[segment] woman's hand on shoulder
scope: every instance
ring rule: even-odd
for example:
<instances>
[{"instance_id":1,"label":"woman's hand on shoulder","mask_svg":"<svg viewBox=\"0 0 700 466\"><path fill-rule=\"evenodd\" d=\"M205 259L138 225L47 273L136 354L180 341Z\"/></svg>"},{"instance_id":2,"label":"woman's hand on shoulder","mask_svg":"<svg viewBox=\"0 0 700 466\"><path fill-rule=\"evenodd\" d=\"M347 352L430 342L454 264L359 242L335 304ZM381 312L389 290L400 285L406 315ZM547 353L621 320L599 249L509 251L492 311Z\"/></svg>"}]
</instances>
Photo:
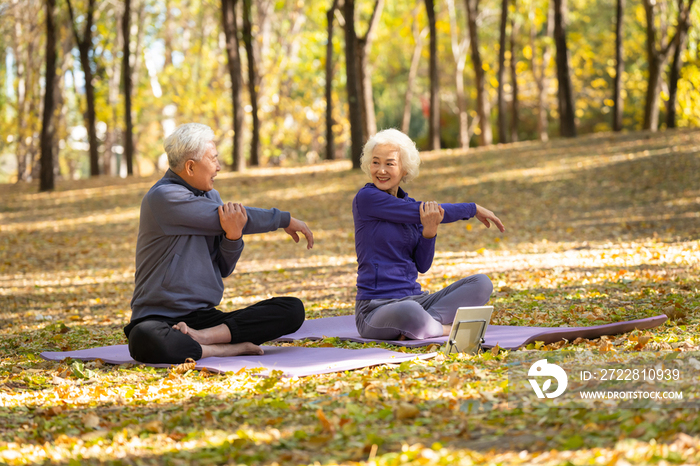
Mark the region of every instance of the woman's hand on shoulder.
<instances>
[{"instance_id":1,"label":"woman's hand on shoulder","mask_svg":"<svg viewBox=\"0 0 700 466\"><path fill-rule=\"evenodd\" d=\"M491 211L475 203L477 210L475 217L480 221L488 228L490 228L490 221L494 223L501 232L505 232L505 227L498 217Z\"/></svg>"},{"instance_id":2,"label":"woman's hand on shoulder","mask_svg":"<svg viewBox=\"0 0 700 466\"><path fill-rule=\"evenodd\" d=\"M444 209L435 201L429 201L427 202L422 202L420 206L420 219L423 226L423 237L428 238L436 237L438 228L444 217Z\"/></svg>"}]
</instances>

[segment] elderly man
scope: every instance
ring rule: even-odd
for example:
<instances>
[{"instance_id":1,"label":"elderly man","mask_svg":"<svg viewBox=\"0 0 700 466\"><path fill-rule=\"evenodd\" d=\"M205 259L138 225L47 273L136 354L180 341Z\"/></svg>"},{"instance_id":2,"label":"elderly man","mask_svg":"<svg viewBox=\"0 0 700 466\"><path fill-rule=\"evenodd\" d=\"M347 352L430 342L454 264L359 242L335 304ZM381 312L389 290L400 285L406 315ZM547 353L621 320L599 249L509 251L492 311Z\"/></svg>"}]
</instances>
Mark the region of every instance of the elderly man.
<instances>
[{"instance_id":1,"label":"elderly man","mask_svg":"<svg viewBox=\"0 0 700 466\"><path fill-rule=\"evenodd\" d=\"M221 168L212 130L205 125L190 123L179 127L164 141L170 169L149 191L142 201L136 253L135 289L131 303L132 311L131 321L125 329L131 355L137 361L149 363L181 363L188 358L197 359L213 356L233 356L245 354L263 354L259 344L296 331L304 321L304 306L299 299L291 297L272 298L233 312L225 313L216 309L223 296L224 287L222 279L232 273L244 247L242 235L267 232L282 228L298 243L300 233L306 237L308 250L313 246L313 236L306 224L277 209L260 209L229 202L223 203L218 192L213 189L214 179Z\"/></svg>"}]
</instances>

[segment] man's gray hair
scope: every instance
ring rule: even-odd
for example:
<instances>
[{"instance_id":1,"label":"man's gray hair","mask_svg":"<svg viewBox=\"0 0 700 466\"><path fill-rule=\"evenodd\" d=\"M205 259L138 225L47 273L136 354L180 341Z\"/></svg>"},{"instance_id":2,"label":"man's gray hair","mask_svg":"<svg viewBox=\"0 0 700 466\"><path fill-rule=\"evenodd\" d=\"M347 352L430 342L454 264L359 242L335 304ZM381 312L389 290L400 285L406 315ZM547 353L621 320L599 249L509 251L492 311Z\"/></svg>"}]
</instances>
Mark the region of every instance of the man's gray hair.
<instances>
[{"instance_id":1,"label":"man's gray hair","mask_svg":"<svg viewBox=\"0 0 700 466\"><path fill-rule=\"evenodd\" d=\"M164 149L167 154L169 167L176 173L180 172L184 167L185 162L191 159L199 162L207 149L207 144L214 139L214 132L209 126L197 123L187 123L176 128L174 132L165 139L164 144Z\"/></svg>"},{"instance_id":2,"label":"man's gray hair","mask_svg":"<svg viewBox=\"0 0 700 466\"><path fill-rule=\"evenodd\" d=\"M395 146L398 150L400 154L401 166L407 173L402 179L403 182L409 182L418 176L419 172L419 167L421 162L419 154L415 144L407 135L396 129L386 129L377 133L368 140L364 146L360 161L362 170L371 178L370 169L370 164L372 160L373 152L374 148L379 145L388 145Z\"/></svg>"}]
</instances>

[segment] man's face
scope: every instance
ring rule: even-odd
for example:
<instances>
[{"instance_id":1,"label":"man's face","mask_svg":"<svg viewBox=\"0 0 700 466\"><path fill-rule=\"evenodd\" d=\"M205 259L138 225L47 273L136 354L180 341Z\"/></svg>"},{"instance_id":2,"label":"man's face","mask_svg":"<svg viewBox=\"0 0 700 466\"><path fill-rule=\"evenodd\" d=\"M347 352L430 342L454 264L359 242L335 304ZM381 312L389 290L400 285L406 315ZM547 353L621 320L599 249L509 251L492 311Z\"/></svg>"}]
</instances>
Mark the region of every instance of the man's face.
<instances>
[{"instance_id":1,"label":"man's face","mask_svg":"<svg viewBox=\"0 0 700 466\"><path fill-rule=\"evenodd\" d=\"M187 181L190 185L195 188L206 192L212 190L214 186L214 179L221 168L218 158L218 152L213 142L209 142L207 150L199 161L190 161L186 162L186 170L188 177Z\"/></svg>"}]
</instances>

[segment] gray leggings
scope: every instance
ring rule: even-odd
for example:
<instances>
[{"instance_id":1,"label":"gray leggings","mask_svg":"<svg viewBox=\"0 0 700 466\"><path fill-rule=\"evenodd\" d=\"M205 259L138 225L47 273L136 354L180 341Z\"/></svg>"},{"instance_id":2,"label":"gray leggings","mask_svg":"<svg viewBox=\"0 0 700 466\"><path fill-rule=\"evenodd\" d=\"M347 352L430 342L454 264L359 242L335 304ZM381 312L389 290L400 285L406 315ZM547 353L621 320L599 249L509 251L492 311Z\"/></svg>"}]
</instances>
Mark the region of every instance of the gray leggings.
<instances>
[{"instance_id":1,"label":"gray leggings","mask_svg":"<svg viewBox=\"0 0 700 466\"><path fill-rule=\"evenodd\" d=\"M362 337L383 340L396 340L402 335L409 339L425 339L444 335L442 325L452 324L458 307L481 306L487 303L493 290L493 286L489 278L483 274L476 274L460 280L433 294L426 293L397 299L377 299L356 301L355 320L358 331Z\"/></svg>"}]
</instances>

